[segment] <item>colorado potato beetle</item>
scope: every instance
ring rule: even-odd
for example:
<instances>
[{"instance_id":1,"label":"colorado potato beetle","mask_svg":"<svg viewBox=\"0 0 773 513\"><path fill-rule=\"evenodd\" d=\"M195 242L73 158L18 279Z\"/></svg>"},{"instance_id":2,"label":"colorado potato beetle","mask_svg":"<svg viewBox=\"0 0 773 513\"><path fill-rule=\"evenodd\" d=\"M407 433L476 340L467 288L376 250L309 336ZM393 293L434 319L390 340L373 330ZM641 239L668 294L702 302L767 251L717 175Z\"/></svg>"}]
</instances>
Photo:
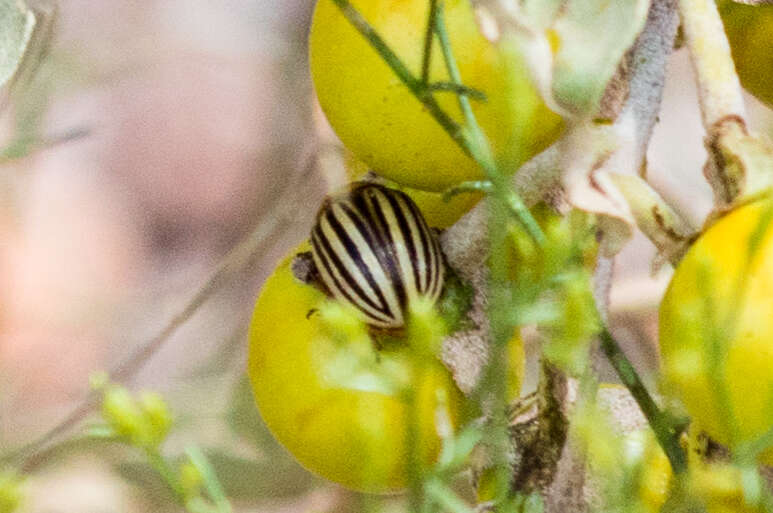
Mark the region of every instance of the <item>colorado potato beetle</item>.
<instances>
[{"instance_id":1,"label":"colorado potato beetle","mask_svg":"<svg viewBox=\"0 0 773 513\"><path fill-rule=\"evenodd\" d=\"M444 263L439 243L435 234L428 226L415 203L404 193L375 183L355 182L345 192L328 196L319 210L311 235L311 254L318 279L329 294L338 300L354 306L365 323L378 328L394 329L404 326L407 309L411 302L422 296L435 301L440 295L444 280Z\"/></svg>"}]
</instances>

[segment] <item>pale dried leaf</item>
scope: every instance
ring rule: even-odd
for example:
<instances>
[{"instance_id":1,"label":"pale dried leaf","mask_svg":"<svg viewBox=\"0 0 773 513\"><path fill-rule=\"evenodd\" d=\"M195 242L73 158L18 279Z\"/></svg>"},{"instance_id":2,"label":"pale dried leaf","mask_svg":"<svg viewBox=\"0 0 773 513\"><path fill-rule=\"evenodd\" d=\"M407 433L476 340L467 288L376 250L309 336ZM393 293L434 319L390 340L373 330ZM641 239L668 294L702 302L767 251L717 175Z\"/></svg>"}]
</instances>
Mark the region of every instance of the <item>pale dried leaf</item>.
<instances>
[{"instance_id":1,"label":"pale dried leaf","mask_svg":"<svg viewBox=\"0 0 773 513\"><path fill-rule=\"evenodd\" d=\"M553 69L553 93L557 102L579 116L592 116L596 114L606 86L615 73L624 54L631 47L644 25L649 7L649 0L569 0L552 27L557 47Z\"/></svg>"},{"instance_id":2,"label":"pale dried leaf","mask_svg":"<svg viewBox=\"0 0 773 513\"><path fill-rule=\"evenodd\" d=\"M517 50L526 58L535 83L547 105L553 110L565 116L587 117L596 115L607 85L615 74L623 56L633 44L645 24L650 0L619 0L612 2L605 0L526 0L519 3L512 0L476 0L476 5L487 13L486 33L507 35L500 40L517 40ZM489 28L496 24L496 32Z\"/></svg>"},{"instance_id":3,"label":"pale dried leaf","mask_svg":"<svg viewBox=\"0 0 773 513\"><path fill-rule=\"evenodd\" d=\"M582 123L572 128L560 142L562 149L563 186L567 194L568 202L576 208L599 215L599 226L604 234L601 250L604 256L611 256L618 252L632 235L635 220L625 198L617 188L610 177L607 166L608 158L620 145L620 141L612 127L595 125L591 123Z\"/></svg>"},{"instance_id":4,"label":"pale dried leaf","mask_svg":"<svg viewBox=\"0 0 773 513\"><path fill-rule=\"evenodd\" d=\"M734 117L729 117L712 127L707 142L709 157L704 172L715 194L715 203L719 210L723 210L738 202L744 202L769 192L773 184L773 145L763 137L748 132L743 121Z\"/></svg>"},{"instance_id":5,"label":"pale dried leaf","mask_svg":"<svg viewBox=\"0 0 773 513\"><path fill-rule=\"evenodd\" d=\"M625 175L612 173L610 177L617 188L625 197L640 230L653 242L664 259L676 265L688 249L695 235L695 230L677 213L666 202L647 182L637 175Z\"/></svg>"},{"instance_id":6,"label":"pale dried leaf","mask_svg":"<svg viewBox=\"0 0 773 513\"><path fill-rule=\"evenodd\" d=\"M35 13L21 0L0 0L0 86L3 86L11 80L17 71L23 59L26 50L30 42L36 23Z\"/></svg>"}]
</instances>

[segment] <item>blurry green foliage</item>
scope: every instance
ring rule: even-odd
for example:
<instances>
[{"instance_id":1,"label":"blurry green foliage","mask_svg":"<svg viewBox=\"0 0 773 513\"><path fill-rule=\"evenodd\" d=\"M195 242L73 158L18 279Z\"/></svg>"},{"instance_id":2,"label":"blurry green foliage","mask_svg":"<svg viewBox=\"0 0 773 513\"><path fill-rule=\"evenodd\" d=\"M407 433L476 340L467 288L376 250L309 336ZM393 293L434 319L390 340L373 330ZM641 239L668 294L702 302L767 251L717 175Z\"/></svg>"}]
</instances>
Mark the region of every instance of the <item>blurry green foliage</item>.
<instances>
[{"instance_id":1,"label":"blurry green foliage","mask_svg":"<svg viewBox=\"0 0 773 513\"><path fill-rule=\"evenodd\" d=\"M21 480L18 476L10 472L0 472L0 513L12 513L19 507L22 501Z\"/></svg>"},{"instance_id":2,"label":"blurry green foliage","mask_svg":"<svg viewBox=\"0 0 773 513\"><path fill-rule=\"evenodd\" d=\"M296 495L320 485L321 481L300 466L275 439L263 422L256 407L248 378L245 374L235 383L231 396L226 420L232 431L252 445L259 455L252 460L220 450L212 450L209 454L212 464L219 472L224 472L224 485L229 495L244 498L254 498L277 497ZM234 464L234 468L228 469L230 464Z\"/></svg>"}]
</instances>

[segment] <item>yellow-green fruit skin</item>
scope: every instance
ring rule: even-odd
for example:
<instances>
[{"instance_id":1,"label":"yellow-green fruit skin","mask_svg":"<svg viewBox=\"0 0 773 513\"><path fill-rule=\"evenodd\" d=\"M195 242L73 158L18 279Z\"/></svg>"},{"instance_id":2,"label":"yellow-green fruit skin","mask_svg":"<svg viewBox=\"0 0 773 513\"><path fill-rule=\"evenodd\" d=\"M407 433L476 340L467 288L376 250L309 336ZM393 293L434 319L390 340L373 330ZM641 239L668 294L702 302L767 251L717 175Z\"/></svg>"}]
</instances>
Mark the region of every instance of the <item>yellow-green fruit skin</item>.
<instances>
[{"instance_id":1,"label":"yellow-green fruit skin","mask_svg":"<svg viewBox=\"0 0 773 513\"><path fill-rule=\"evenodd\" d=\"M773 5L743 5L730 0L719 3L720 12L728 38L739 79L744 87L767 105L773 107Z\"/></svg>"},{"instance_id":2,"label":"yellow-green fruit skin","mask_svg":"<svg viewBox=\"0 0 773 513\"><path fill-rule=\"evenodd\" d=\"M397 185L396 187L410 197L417 205L429 227L444 229L450 227L477 204L483 197L483 193L475 192L461 192L445 201L443 192L427 191L410 187ZM369 170L367 165L349 154L345 161L347 178L351 181L363 180Z\"/></svg>"},{"instance_id":3,"label":"yellow-green fruit skin","mask_svg":"<svg viewBox=\"0 0 773 513\"><path fill-rule=\"evenodd\" d=\"M321 107L344 145L379 174L401 184L420 189L439 191L464 181L485 178L475 161L465 154L343 15L332 0L319 0L313 16L309 45L312 78ZM486 94L487 101L472 100L473 110L498 159L507 165L510 172L556 139L562 128L562 119L545 106L529 78L529 73L515 42L506 52L480 35L469 0L447 0L444 4L444 15L452 47L464 84ZM352 4L374 28L415 76L421 76L423 50L429 2L425 0L352 0ZM430 82L449 82L441 49L435 40L430 67ZM437 102L458 123L464 122L456 95L449 92L434 92Z\"/></svg>"},{"instance_id":4,"label":"yellow-green fruit skin","mask_svg":"<svg viewBox=\"0 0 773 513\"><path fill-rule=\"evenodd\" d=\"M273 434L302 465L316 474L354 490L381 493L398 491L408 486L409 444L407 439L410 404L404 395L386 392L362 380L346 385L329 378L327 371L331 368L339 342L331 340L318 315L307 315L325 300L325 295L313 287L299 282L293 276L290 266L295 253L310 250L305 242L283 261L265 283L256 305L249 333L249 351L248 372L257 405L264 421ZM420 379L412 384L416 402L415 411L418 421L416 448L425 464L431 464L437 455L441 444L435 421L440 408L446 407L452 422L456 422L461 403L461 395L445 367L438 361L423 367ZM381 369L399 370L411 376L413 361L407 348L398 348L380 352L374 373ZM444 395L445 406L438 399Z\"/></svg>"},{"instance_id":5,"label":"yellow-green fruit skin","mask_svg":"<svg viewBox=\"0 0 773 513\"><path fill-rule=\"evenodd\" d=\"M667 387L681 399L695 424L721 443L731 444L732 421L737 431L736 443L756 439L773 427L773 224L765 223L773 204L768 198L739 207L720 219L697 240L677 268L660 307L660 347L662 355L662 368ZM721 400L714 378L723 376L726 384L726 401ZM773 464L773 448L762 453L762 461ZM717 355L719 372L711 365L712 355ZM758 243L753 254L748 250L755 239ZM718 406L723 402L729 403L730 412Z\"/></svg>"}]
</instances>

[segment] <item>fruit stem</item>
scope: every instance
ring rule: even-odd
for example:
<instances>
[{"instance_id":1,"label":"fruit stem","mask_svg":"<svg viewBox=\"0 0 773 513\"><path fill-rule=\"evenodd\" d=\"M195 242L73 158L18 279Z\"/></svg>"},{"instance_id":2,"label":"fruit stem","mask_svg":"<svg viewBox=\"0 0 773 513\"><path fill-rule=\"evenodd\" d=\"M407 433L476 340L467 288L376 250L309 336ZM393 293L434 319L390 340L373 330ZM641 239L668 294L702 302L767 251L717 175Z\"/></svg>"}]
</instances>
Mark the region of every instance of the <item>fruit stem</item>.
<instances>
[{"instance_id":1,"label":"fruit stem","mask_svg":"<svg viewBox=\"0 0 773 513\"><path fill-rule=\"evenodd\" d=\"M155 470L173 493L176 499L181 505L185 505L186 499L185 492L175 471L163 457L157 448L153 447L147 447L144 451L148 464Z\"/></svg>"},{"instance_id":2,"label":"fruit stem","mask_svg":"<svg viewBox=\"0 0 773 513\"><path fill-rule=\"evenodd\" d=\"M675 474L685 473L687 467L686 455L679 442L682 430L673 419L659 408L641 380L637 372L618 343L605 327L600 334L601 344L602 349L623 383L636 401L655 434L658 441L668 458Z\"/></svg>"},{"instance_id":3,"label":"fruit stem","mask_svg":"<svg viewBox=\"0 0 773 513\"><path fill-rule=\"evenodd\" d=\"M426 27L424 47L422 63L422 84L426 87L429 82L430 67L435 21L437 10L437 0L429 0L429 13Z\"/></svg>"},{"instance_id":4,"label":"fruit stem","mask_svg":"<svg viewBox=\"0 0 773 513\"><path fill-rule=\"evenodd\" d=\"M714 0L679 0L679 8L685 40L689 51L696 76L704 126L710 132L718 122L728 118L745 118L745 110L740 82L736 73L724 27Z\"/></svg>"}]
</instances>

